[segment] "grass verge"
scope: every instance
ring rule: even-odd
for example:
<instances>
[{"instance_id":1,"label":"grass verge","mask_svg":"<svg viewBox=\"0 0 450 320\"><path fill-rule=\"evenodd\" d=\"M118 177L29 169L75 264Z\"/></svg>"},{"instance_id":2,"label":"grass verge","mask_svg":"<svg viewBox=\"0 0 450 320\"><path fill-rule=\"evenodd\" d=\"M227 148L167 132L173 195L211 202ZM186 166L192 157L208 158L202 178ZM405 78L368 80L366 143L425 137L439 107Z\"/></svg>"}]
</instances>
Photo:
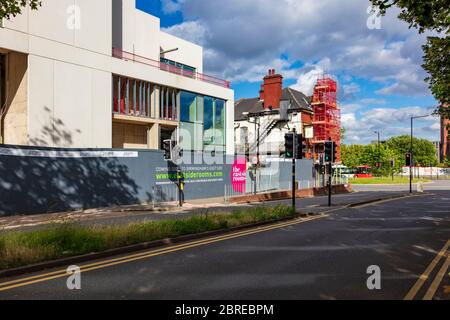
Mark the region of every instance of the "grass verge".
<instances>
[{"instance_id":1,"label":"grass verge","mask_svg":"<svg viewBox=\"0 0 450 320\"><path fill-rule=\"evenodd\" d=\"M291 207L283 206L275 207L261 207L244 210L237 210L231 213L215 213L199 215L184 219L155 221L125 225L99 226L80 226L73 223L68 223L57 225L53 225L45 229L34 231L24 231L2 234L0 236L0 269L8 269L41 262L107 250L141 243L217 230L227 229L248 224L265 222L285 218L294 217L295 213Z\"/></svg>"},{"instance_id":2,"label":"grass verge","mask_svg":"<svg viewBox=\"0 0 450 320\"><path fill-rule=\"evenodd\" d=\"M394 177L394 179L391 178L393 177L376 177L372 178L359 178L349 179L349 183L355 185L362 184L366 185L371 184L409 184L409 177ZM424 183L432 181L430 179L426 179L420 178L422 179L415 179L414 178L413 183L421 182Z\"/></svg>"}]
</instances>

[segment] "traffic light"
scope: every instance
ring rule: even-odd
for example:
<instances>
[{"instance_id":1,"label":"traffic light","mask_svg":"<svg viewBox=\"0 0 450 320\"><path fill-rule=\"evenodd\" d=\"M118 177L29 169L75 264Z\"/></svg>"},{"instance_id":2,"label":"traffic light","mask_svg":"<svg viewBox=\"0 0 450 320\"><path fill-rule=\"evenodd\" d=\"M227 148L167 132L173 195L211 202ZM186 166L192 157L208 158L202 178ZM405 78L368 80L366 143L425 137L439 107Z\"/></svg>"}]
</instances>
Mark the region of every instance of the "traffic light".
<instances>
[{"instance_id":1,"label":"traffic light","mask_svg":"<svg viewBox=\"0 0 450 320\"><path fill-rule=\"evenodd\" d=\"M406 166L412 166L412 155L411 153L407 153L406 156Z\"/></svg>"},{"instance_id":2,"label":"traffic light","mask_svg":"<svg viewBox=\"0 0 450 320\"><path fill-rule=\"evenodd\" d=\"M295 144L295 154L296 152L295 158L298 159L302 159L306 157L307 147L306 141L303 139L303 135L302 134L298 134L296 135Z\"/></svg>"},{"instance_id":3,"label":"traffic light","mask_svg":"<svg viewBox=\"0 0 450 320\"><path fill-rule=\"evenodd\" d=\"M303 139L301 144L302 146L302 158L306 158L307 157L308 149L308 145L306 141L306 139Z\"/></svg>"},{"instance_id":4,"label":"traffic light","mask_svg":"<svg viewBox=\"0 0 450 320\"><path fill-rule=\"evenodd\" d=\"M338 150L337 143L335 142L333 142L333 157L332 162L336 162L336 161L338 158Z\"/></svg>"},{"instance_id":5,"label":"traffic light","mask_svg":"<svg viewBox=\"0 0 450 320\"><path fill-rule=\"evenodd\" d=\"M167 160L173 160L172 158L174 155L174 149L176 145L176 142L172 140L164 140L163 143L164 159ZM181 149L179 152L179 153L181 157Z\"/></svg>"},{"instance_id":6,"label":"traffic light","mask_svg":"<svg viewBox=\"0 0 450 320\"><path fill-rule=\"evenodd\" d=\"M285 135L285 158L292 159L294 156L294 135L293 133L289 133Z\"/></svg>"},{"instance_id":7,"label":"traffic light","mask_svg":"<svg viewBox=\"0 0 450 320\"><path fill-rule=\"evenodd\" d=\"M327 162L333 162L334 152L334 142L332 141L326 141L325 144L324 161Z\"/></svg>"}]
</instances>

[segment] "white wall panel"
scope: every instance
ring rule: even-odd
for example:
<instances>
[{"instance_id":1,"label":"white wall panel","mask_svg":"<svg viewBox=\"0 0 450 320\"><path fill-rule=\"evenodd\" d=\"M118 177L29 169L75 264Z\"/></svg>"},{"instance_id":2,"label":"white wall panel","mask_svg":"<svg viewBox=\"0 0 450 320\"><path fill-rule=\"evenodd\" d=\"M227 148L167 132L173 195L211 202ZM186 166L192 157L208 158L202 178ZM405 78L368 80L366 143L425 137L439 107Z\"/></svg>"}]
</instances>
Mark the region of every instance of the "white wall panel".
<instances>
[{"instance_id":1,"label":"white wall panel","mask_svg":"<svg viewBox=\"0 0 450 320\"><path fill-rule=\"evenodd\" d=\"M134 40L134 50L135 54L155 60L159 62L160 52L160 19L139 10L134 9L135 23L135 28L132 36ZM125 36L131 36L129 33Z\"/></svg>"},{"instance_id":2,"label":"white wall panel","mask_svg":"<svg viewBox=\"0 0 450 320\"><path fill-rule=\"evenodd\" d=\"M111 55L112 41L112 7L111 0L76 0L75 3L79 7L80 13L79 29L75 29L75 45L82 48L92 51L108 55Z\"/></svg>"},{"instance_id":3,"label":"white wall panel","mask_svg":"<svg viewBox=\"0 0 450 320\"><path fill-rule=\"evenodd\" d=\"M202 73L203 71L203 48L195 44L166 33L160 31L160 45L163 50L170 50L176 48L180 50L165 54L165 58L197 68L197 72Z\"/></svg>"},{"instance_id":4,"label":"white wall panel","mask_svg":"<svg viewBox=\"0 0 450 320\"><path fill-rule=\"evenodd\" d=\"M70 17L70 13L68 11L70 7L75 5L75 0L45 0L39 10L35 11L30 11L29 16L29 30L30 34L42 37L67 44L74 44L74 30L68 27L67 23Z\"/></svg>"},{"instance_id":5,"label":"white wall panel","mask_svg":"<svg viewBox=\"0 0 450 320\"><path fill-rule=\"evenodd\" d=\"M90 69L60 62L55 62L54 73L54 126L55 146L62 147L89 147L91 143L92 128L91 123L92 86L91 71Z\"/></svg>"},{"instance_id":6,"label":"white wall panel","mask_svg":"<svg viewBox=\"0 0 450 320\"><path fill-rule=\"evenodd\" d=\"M29 126L28 130L29 138L29 143L32 145L45 146L53 146L53 123L52 119L53 115L53 70L54 64L52 60L47 59L30 55L28 58L29 68L29 82L28 119Z\"/></svg>"},{"instance_id":7,"label":"white wall panel","mask_svg":"<svg viewBox=\"0 0 450 320\"><path fill-rule=\"evenodd\" d=\"M107 72L103 72L95 70L92 70L92 87L91 120L92 130L91 128L92 136L91 147L100 148L112 148L112 99L111 74Z\"/></svg>"},{"instance_id":8,"label":"white wall panel","mask_svg":"<svg viewBox=\"0 0 450 320\"><path fill-rule=\"evenodd\" d=\"M24 33L28 33L29 28L28 27L29 8L25 8L27 9L23 9L21 14L16 16L17 17L10 17L10 19L3 19L3 27L9 29L19 31Z\"/></svg>"}]
</instances>

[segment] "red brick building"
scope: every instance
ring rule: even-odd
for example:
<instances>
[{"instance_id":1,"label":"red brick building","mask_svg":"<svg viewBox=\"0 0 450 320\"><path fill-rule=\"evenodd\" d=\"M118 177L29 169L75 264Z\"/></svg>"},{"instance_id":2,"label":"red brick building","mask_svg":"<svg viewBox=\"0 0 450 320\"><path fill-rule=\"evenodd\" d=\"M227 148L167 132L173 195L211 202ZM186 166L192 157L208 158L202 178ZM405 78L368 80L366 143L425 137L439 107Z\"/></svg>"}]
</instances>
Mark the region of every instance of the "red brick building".
<instances>
[{"instance_id":1,"label":"red brick building","mask_svg":"<svg viewBox=\"0 0 450 320\"><path fill-rule=\"evenodd\" d=\"M442 118L441 121L441 158L442 160L446 159L450 159L450 120Z\"/></svg>"}]
</instances>

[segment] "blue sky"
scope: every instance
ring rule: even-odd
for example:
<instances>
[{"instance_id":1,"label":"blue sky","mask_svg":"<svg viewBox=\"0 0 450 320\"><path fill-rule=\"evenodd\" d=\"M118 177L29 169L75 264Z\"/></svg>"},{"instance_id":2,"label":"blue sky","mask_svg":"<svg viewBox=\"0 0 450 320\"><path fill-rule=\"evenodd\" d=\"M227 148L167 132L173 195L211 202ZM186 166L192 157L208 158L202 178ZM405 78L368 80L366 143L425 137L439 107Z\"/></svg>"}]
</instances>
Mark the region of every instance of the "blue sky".
<instances>
[{"instance_id":1,"label":"blue sky","mask_svg":"<svg viewBox=\"0 0 450 320\"><path fill-rule=\"evenodd\" d=\"M204 46L204 73L209 73L232 81L236 99L257 96L261 80L269 68L274 68L284 76L284 85L309 94L318 76L324 73L332 74L339 82L343 124L347 130L347 143L367 143L375 138L374 131L381 131L384 138L409 132L409 116L428 114L436 104L423 80L427 74L421 69L422 46L427 38L397 19L398 12L391 12L385 17L379 19L370 14L369 0L226 0L136 0L137 7L160 18L162 27L165 31ZM417 123L416 135L433 140L439 140L439 120L431 117Z\"/></svg>"}]
</instances>

